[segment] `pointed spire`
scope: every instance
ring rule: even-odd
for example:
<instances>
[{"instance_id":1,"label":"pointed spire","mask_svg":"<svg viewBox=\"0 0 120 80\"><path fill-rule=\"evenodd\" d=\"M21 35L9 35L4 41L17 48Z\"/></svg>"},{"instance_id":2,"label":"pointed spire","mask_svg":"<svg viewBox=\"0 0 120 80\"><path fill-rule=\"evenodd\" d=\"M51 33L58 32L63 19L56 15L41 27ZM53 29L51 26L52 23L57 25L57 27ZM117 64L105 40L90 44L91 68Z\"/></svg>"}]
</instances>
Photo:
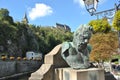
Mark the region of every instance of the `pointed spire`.
<instances>
[{"instance_id":1,"label":"pointed spire","mask_svg":"<svg viewBox=\"0 0 120 80\"><path fill-rule=\"evenodd\" d=\"M28 20L26 13L25 13L23 18L22 21L23 23L28 24L29 21Z\"/></svg>"}]
</instances>

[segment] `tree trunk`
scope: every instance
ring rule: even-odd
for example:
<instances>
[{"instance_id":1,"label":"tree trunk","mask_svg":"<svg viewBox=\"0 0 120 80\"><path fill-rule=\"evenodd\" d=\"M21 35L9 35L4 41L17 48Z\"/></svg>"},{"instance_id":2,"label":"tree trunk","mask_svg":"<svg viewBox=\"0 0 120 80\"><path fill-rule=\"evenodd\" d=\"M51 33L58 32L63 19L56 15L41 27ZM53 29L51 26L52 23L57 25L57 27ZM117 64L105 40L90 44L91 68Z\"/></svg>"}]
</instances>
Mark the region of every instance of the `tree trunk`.
<instances>
[{"instance_id":1,"label":"tree trunk","mask_svg":"<svg viewBox=\"0 0 120 80\"><path fill-rule=\"evenodd\" d=\"M109 60L109 64L110 72L112 72L112 69L111 60Z\"/></svg>"}]
</instances>

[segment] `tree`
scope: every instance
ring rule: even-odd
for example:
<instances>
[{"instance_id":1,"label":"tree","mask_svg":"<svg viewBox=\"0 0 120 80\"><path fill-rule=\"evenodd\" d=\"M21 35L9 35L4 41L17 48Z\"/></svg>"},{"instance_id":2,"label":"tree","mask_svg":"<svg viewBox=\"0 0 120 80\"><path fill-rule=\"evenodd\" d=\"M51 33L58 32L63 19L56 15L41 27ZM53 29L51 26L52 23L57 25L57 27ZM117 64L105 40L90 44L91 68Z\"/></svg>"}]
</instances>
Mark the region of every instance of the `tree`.
<instances>
[{"instance_id":1,"label":"tree","mask_svg":"<svg viewBox=\"0 0 120 80\"><path fill-rule=\"evenodd\" d=\"M115 32L112 32L108 33L104 34L106 33L98 33L93 35L90 40L90 44L92 45L92 50L90 56L90 60L98 63L103 62L107 60L110 60L114 52L116 52L118 45L117 34Z\"/></svg>"},{"instance_id":2,"label":"tree","mask_svg":"<svg viewBox=\"0 0 120 80\"><path fill-rule=\"evenodd\" d=\"M45 54L52 50L56 45L60 44L65 41L72 41L73 37L72 38L72 33L70 32L66 32L65 30L57 29L59 28L47 27L48 26L44 27L40 26L35 27L34 25L31 25L32 30L35 32L38 42L39 46L39 50L43 53Z\"/></svg>"},{"instance_id":3,"label":"tree","mask_svg":"<svg viewBox=\"0 0 120 80\"><path fill-rule=\"evenodd\" d=\"M111 27L107 19L108 18L102 18L104 19L94 20L90 21L89 24L89 25L93 27L95 33L100 32L106 33L110 31L111 29Z\"/></svg>"},{"instance_id":4,"label":"tree","mask_svg":"<svg viewBox=\"0 0 120 80\"><path fill-rule=\"evenodd\" d=\"M118 10L115 14L112 24L114 28L115 29L120 31L120 10Z\"/></svg>"},{"instance_id":5,"label":"tree","mask_svg":"<svg viewBox=\"0 0 120 80\"><path fill-rule=\"evenodd\" d=\"M10 16L9 15L9 11L7 9L1 8L0 11L0 20L3 21L7 21L11 24L14 24L13 18Z\"/></svg>"},{"instance_id":6,"label":"tree","mask_svg":"<svg viewBox=\"0 0 120 80\"><path fill-rule=\"evenodd\" d=\"M114 29L118 30L118 34L119 46L119 50L120 48L120 10L118 10L115 14L112 24L114 28Z\"/></svg>"},{"instance_id":7,"label":"tree","mask_svg":"<svg viewBox=\"0 0 120 80\"><path fill-rule=\"evenodd\" d=\"M3 44L3 42L7 42L7 40L11 40L14 41L16 37L17 28L13 25L10 24L5 21L0 21L0 44ZM4 43L4 45L5 45L5 44Z\"/></svg>"}]
</instances>

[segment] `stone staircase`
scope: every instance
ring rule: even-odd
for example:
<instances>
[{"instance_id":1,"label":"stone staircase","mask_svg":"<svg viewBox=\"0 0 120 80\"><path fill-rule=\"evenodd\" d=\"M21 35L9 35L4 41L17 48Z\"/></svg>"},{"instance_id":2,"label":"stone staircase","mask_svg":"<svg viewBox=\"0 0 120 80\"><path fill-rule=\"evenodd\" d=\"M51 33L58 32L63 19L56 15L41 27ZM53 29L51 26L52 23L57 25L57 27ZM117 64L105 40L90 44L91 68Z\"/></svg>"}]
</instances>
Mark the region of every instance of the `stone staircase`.
<instances>
[{"instance_id":1,"label":"stone staircase","mask_svg":"<svg viewBox=\"0 0 120 80\"><path fill-rule=\"evenodd\" d=\"M52 66L51 64L44 64L40 67L41 68L36 71L37 72L32 73L30 78L28 79L31 80L44 80L41 78L46 77L48 77L45 75L50 74L50 70L52 69L51 65ZM48 80L49 80L49 79L48 78Z\"/></svg>"},{"instance_id":2,"label":"stone staircase","mask_svg":"<svg viewBox=\"0 0 120 80\"><path fill-rule=\"evenodd\" d=\"M54 77L55 73L55 68L68 67L67 63L65 62L61 56L61 44L59 45L57 45L51 52L46 55L45 54L44 64L42 64L42 65L36 72L32 73L30 78L28 79L31 80L54 80L55 76Z\"/></svg>"}]
</instances>

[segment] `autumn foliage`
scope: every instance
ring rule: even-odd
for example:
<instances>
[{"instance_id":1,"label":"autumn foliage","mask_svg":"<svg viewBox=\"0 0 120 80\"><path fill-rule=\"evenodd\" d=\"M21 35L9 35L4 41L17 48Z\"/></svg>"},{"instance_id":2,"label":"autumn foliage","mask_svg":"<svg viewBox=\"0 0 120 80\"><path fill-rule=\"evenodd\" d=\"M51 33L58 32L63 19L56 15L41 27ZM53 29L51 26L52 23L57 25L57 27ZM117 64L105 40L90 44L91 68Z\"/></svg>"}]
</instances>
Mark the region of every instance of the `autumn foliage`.
<instances>
[{"instance_id":1,"label":"autumn foliage","mask_svg":"<svg viewBox=\"0 0 120 80\"><path fill-rule=\"evenodd\" d=\"M106 33L97 33L92 36L90 40L90 44L92 45L92 50L90 54L90 60L93 61L100 63L98 62L104 62L102 61L108 60L112 57L113 53L115 53L118 47L118 39L116 38L118 38L116 33L115 32L112 32L108 33L104 34Z\"/></svg>"}]
</instances>

